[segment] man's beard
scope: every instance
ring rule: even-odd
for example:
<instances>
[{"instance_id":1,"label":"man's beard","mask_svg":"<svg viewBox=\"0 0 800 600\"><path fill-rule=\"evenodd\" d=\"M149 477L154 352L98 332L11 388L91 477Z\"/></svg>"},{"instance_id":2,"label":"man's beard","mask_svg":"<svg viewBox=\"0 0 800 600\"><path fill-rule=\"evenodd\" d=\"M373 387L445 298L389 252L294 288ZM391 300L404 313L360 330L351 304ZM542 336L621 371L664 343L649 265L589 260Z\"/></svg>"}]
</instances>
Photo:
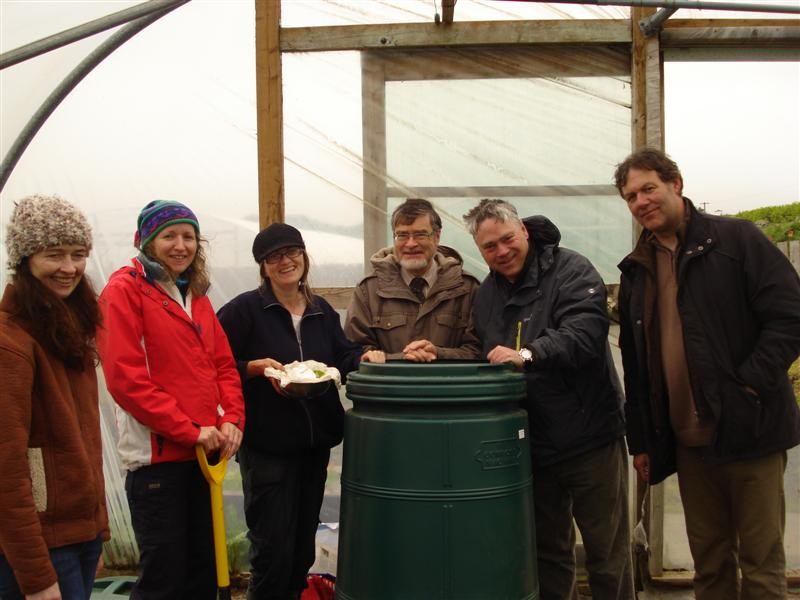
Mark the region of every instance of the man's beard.
<instances>
[{"instance_id":1,"label":"man's beard","mask_svg":"<svg viewBox=\"0 0 800 600\"><path fill-rule=\"evenodd\" d=\"M425 258L401 258L400 263L401 266L408 271L416 271L427 270L429 265L429 261Z\"/></svg>"}]
</instances>

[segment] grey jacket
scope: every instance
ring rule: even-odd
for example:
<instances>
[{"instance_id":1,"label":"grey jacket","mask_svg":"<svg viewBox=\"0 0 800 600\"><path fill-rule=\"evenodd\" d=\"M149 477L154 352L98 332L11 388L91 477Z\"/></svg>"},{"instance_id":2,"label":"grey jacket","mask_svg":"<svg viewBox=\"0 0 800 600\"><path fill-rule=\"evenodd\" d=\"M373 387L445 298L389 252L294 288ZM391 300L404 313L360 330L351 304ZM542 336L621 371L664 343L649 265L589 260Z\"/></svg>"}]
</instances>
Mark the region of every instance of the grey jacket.
<instances>
[{"instance_id":1,"label":"grey jacket","mask_svg":"<svg viewBox=\"0 0 800 600\"><path fill-rule=\"evenodd\" d=\"M364 350L379 349L387 353L387 358L401 358L404 347L411 341L426 339L436 345L439 359L474 359L479 357L479 343L475 334L471 318L472 301L478 285L477 279L462 271L462 259L454 250L441 246L434 258L438 266L437 279L422 304L413 294L402 278L399 265L391 247L380 250L371 257L373 273L362 280L355 289L348 310L344 331L350 340L364 346Z\"/></svg>"},{"instance_id":2,"label":"grey jacket","mask_svg":"<svg viewBox=\"0 0 800 600\"><path fill-rule=\"evenodd\" d=\"M606 289L599 274L588 259L575 252L559 247L560 233L554 224L541 215L524 219L531 245L523 274L514 285L492 270L476 293L473 318L481 341L484 356L497 345L515 348L518 326L521 322L521 343L534 351L536 358L526 373L528 395L522 406L528 411L534 466L546 466L605 445L623 435L622 392L610 353L607 337L609 325L606 304Z\"/></svg>"}]
</instances>

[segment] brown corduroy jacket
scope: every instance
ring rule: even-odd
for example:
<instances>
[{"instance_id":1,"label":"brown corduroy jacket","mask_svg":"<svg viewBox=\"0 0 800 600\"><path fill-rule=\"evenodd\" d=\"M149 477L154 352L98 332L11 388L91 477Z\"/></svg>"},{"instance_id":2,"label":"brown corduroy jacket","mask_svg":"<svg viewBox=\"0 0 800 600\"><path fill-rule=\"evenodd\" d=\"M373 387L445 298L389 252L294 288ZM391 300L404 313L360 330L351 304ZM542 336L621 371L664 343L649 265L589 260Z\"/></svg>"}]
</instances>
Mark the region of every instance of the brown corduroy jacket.
<instances>
[{"instance_id":1,"label":"brown corduroy jacket","mask_svg":"<svg viewBox=\"0 0 800 600\"><path fill-rule=\"evenodd\" d=\"M69 369L40 345L13 316L15 305L14 287L6 287L0 306L0 411L3 425L0 437L0 551L12 567L21 591L26 595L40 591L57 582L56 574L50 561L48 549L93 540L99 535L109 540L108 523L105 501L96 370L93 365L82 371Z\"/></svg>"}]
</instances>

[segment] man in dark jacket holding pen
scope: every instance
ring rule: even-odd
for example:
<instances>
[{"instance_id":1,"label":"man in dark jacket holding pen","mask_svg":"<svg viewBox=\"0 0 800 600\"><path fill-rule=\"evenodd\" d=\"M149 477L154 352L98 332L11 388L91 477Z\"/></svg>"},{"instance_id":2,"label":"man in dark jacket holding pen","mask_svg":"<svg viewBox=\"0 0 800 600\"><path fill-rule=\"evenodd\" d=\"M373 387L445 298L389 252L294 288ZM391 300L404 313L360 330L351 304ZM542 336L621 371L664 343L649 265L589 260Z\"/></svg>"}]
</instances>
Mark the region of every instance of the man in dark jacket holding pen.
<instances>
[{"instance_id":1,"label":"man in dark jacket holding pen","mask_svg":"<svg viewBox=\"0 0 800 600\"><path fill-rule=\"evenodd\" d=\"M786 372L800 351L800 279L787 259L751 222L699 213L688 198L682 197L683 181L677 165L660 150L644 149L632 154L616 168L615 183L631 212L644 229L634 251L623 260L620 296L621 342L625 377L628 441L636 470L644 481L655 484L677 471L690 548L695 566L694 587L697 600L784 598L787 594L783 542L785 513L783 483L788 448L800 443L800 413Z\"/></svg>"},{"instance_id":2,"label":"man in dark jacket holding pen","mask_svg":"<svg viewBox=\"0 0 800 600\"><path fill-rule=\"evenodd\" d=\"M473 318L485 357L492 363L510 362L525 373L528 393L522 406L528 411L533 465L535 518L540 592L542 600L571 600L575 591L574 518L581 530L593 599L634 599L631 563L627 499L627 454L623 437L622 396L607 340L609 324L606 305L606 290L599 274L585 257L559 246L560 233L553 223L540 215L521 221L513 205L501 200L483 200L463 218L491 272L479 287L473 306Z\"/></svg>"}]
</instances>

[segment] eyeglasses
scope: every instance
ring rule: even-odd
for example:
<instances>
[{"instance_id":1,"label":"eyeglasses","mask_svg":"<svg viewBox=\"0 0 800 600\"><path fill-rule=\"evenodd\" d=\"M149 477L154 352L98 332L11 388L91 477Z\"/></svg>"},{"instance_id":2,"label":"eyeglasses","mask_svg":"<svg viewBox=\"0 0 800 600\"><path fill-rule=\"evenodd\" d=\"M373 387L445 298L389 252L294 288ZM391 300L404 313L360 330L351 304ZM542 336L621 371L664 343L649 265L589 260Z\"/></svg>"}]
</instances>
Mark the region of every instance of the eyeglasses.
<instances>
[{"instance_id":1,"label":"eyeglasses","mask_svg":"<svg viewBox=\"0 0 800 600\"><path fill-rule=\"evenodd\" d=\"M403 243L407 242L409 239L413 238L417 242L421 242L426 241L433 238L436 232L430 231L427 232L423 231L419 231L415 232L395 232L393 235L395 241Z\"/></svg>"},{"instance_id":2,"label":"eyeglasses","mask_svg":"<svg viewBox=\"0 0 800 600\"><path fill-rule=\"evenodd\" d=\"M302 249L298 247L292 247L275 251L268 254L263 260L269 264L274 264L280 262L284 256L292 259L296 258L302 254Z\"/></svg>"}]
</instances>

